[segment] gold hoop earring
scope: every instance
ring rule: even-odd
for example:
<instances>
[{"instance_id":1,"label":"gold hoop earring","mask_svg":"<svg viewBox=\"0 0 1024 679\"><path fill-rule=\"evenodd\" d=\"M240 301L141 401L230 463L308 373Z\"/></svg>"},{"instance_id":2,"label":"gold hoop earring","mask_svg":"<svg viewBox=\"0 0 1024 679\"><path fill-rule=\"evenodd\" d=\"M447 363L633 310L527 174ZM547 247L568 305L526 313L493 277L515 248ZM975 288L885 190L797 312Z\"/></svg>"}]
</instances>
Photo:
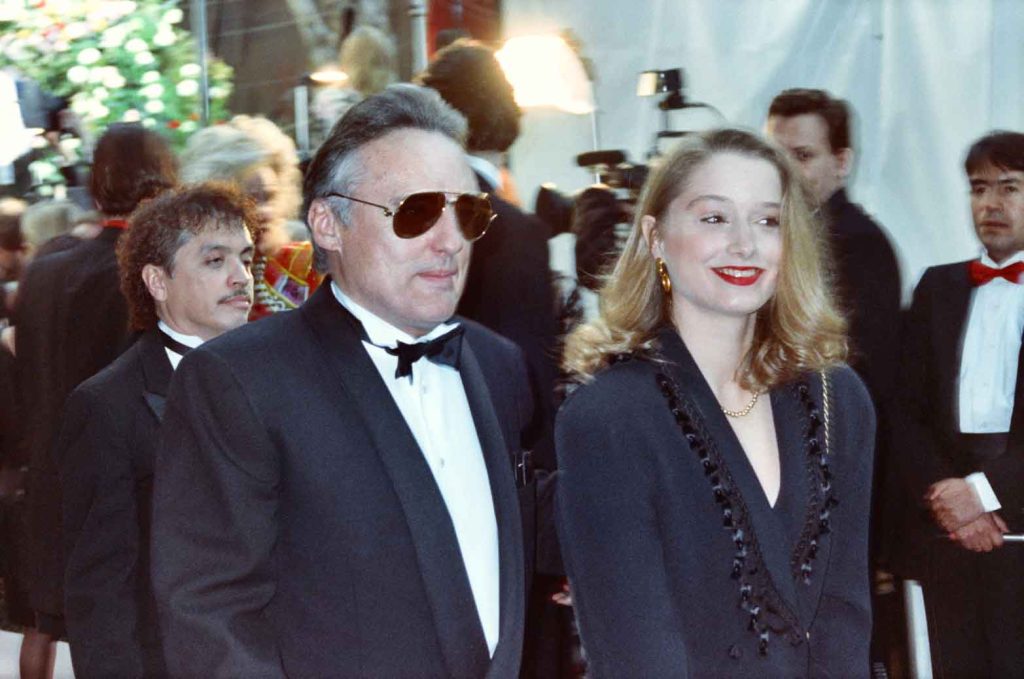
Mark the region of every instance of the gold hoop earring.
<instances>
[{"instance_id":1,"label":"gold hoop earring","mask_svg":"<svg viewBox=\"0 0 1024 679\"><path fill-rule=\"evenodd\" d=\"M660 280L660 283L664 293L667 296L671 294L672 289L672 285L667 268L663 259L657 257L656 264L657 274Z\"/></svg>"}]
</instances>

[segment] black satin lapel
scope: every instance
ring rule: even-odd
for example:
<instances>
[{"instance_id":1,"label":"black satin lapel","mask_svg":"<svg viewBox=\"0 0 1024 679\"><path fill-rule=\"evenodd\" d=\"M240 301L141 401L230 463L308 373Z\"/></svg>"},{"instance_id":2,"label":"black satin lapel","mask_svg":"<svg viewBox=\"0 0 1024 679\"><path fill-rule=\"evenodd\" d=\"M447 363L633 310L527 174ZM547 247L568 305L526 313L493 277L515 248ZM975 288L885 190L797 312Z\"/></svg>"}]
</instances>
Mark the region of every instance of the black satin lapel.
<instances>
[{"instance_id":1,"label":"black satin lapel","mask_svg":"<svg viewBox=\"0 0 1024 679\"><path fill-rule=\"evenodd\" d=\"M173 372L172 366L164 348L158 336L159 331L154 328L147 331L141 335L137 341L138 350L140 355L145 387L144 399L158 422L162 422L166 400Z\"/></svg>"},{"instance_id":2,"label":"black satin lapel","mask_svg":"<svg viewBox=\"0 0 1024 679\"><path fill-rule=\"evenodd\" d=\"M697 408L707 428L744 499L773 585L783 600L796 612L798 608L798 598L791 573L789 544L781 523L768 503L767 498L746 455L712 391L678 334L674 330L661 334L663 354L678 365L680 388Z\"/></svg>"},{"instance_id":3,"label":"black satin lapel","mask_svg":"<svg viewBox=\"0 0 1024 679\"><path fill-rule=\"evenodd\" d=\"M509 446L504 438L483 373L468 341L464 339L461 360L461 376L487 467L498 531L500 568L500 628L499 640L487 676L509 676L518 665L523 643L522 633L525 617L524 560L519 510Z\"/></svg>"},{"instance_id":4,"label":"black satin lapel","mask_svg":"<svg viewBox=\"0 0 1024 679\"><path fill-rule=\"evenodd\" d=\"M950 414L955 418L959 418L958 397L958 380L963 344L970 307L973 288L969 282L966 264L953 271L951 284L943 287L944 303L933 316L932 335L935 339L938 349L934 364L940 372L940 384L946 400L945 407L950 408Z\"/></svg>"},{"instance_id":5,"label":"black satin lapel","mask_svg":"<svg viewBox=\"0 0 1024 679\"><path fill-rule=\"evenodd\" d=\"M483 675L489 663L486 643L450 515L427 463L400 411L361 342L348 312L334 298L326 279L301 310L323 351L325 365L331 366L342 394L338 403L349 405L359 413L372 443L386 468L402 507L412 536L420 572L432 607L438 636L450 677L478 677Z\"/></svg>"}]
</instances>

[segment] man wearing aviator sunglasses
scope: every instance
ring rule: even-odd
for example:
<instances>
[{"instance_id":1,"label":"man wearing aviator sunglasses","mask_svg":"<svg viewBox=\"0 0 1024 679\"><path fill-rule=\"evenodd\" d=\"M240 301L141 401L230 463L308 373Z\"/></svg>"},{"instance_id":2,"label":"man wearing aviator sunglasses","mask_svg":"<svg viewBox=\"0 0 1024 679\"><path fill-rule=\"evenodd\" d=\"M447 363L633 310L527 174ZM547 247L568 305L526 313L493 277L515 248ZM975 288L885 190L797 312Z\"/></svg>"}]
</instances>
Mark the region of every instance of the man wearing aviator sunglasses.
<instances>
[{"instance_id":1,"label":"man wearing aviator sunglasses","mask_svg":"<svg viewBox=\"0 0 1024 679\"><path fill-rule=\"evenodd\" d=\"M304 184L305 207L319 268L330 276L302 308L252 324L190 353L178 369L168 402L164 441L155 472L153 571L167 653L178 666L171 673L189 676L518 676L525 618L525 558L513 463L534 408L521 353L513 343L454 313L464 287L472 243L484 235L493 214L464 157L465 120L430 90L399 84L355 106L339 121L312 161Z\"/></svg>"}]
</instances>

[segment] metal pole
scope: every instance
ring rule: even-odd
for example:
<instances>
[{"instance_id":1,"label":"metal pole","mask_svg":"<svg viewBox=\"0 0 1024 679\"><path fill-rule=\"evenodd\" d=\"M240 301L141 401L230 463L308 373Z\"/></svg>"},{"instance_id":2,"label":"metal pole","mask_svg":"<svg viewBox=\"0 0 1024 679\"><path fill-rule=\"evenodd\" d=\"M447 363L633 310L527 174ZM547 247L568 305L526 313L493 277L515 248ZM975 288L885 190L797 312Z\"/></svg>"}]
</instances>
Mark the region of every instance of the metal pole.
<instances>
[{"instance_id":1,"label":"metal pole","mask_svg":"<svg viewBox=\"0 0 1024 679\"><path fill-rule=\"evenodd\" d=\"M201 121L204 127L209 124L210 116L210 107L208 61L208 37L206 5L206 0L191 0L190 13L190 21L193 34L196 40L198 63L200 67L199 93Z\"/></svg>"},{"instance_id":2,"label":"metal pole","mask_svg":"<svg viewBox=\"0 0 1024 679\"><path fill-rule=\"evenodd\" d=\"M300 158L304 160L310 156L309 114L308 110L309 98L308 86L303 82L294 88L294 106L296 143L298 147Z\"/></svg>"},{"instance_id":3,"label":"metal pole","mask_svg":"<svg viewBox=\"0 0 1024 679\"><path fill-rule=\"evenodd\" d=\"M427 41L427 6L425 0L410 0L408 12L410 19L410 25L412 68L413 75L418 74L425 70L428 62Z\"/></svg>"}]
</instances>

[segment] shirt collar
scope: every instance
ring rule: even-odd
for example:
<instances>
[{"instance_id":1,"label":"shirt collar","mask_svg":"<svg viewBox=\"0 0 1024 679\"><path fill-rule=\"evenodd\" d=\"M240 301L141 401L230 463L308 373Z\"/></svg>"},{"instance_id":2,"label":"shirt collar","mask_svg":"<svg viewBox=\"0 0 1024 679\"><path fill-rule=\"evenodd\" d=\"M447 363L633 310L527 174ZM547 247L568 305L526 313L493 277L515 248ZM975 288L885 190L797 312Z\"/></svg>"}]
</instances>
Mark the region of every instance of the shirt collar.
<instances>
[{"instance_id":1,"label":"shirt collar","mask_svg":"<svg viewBox=\"0 0 1024 679\"><path fill-rule=\"evenodd\" d=\"M414 337L390 324L358 304L343 292L333 279L331 289L337 301L351 313L362 325L371 344L383 347L395 347L399 341L408 344L429 341L444 334L457 327L458 323L441 323L426 334L418 338Z\"/></svg>"},{"instance_id":2,"label":"shirt collar","mask_svg":"<svg viewBox=\"0 0 1024 679\"><path fill-rule=\"evenodd\" d=\"M986 250L983 247L981 251L980 261L983 265L998 269L1004 268L1012 264L1019 262L1024 261L1024 251L1019 251L999 264L995 263L988 254Z\"/></svg>"},{"instance_id":3,"label":"shirt collar","mask_svg":"<svg viewBox=\"0 0 1024 679\"><path fill-rule=\"evenodd\" d=\"M501 174L499 168L489 161L481 157L467 154L466 158L469 165L478 175L482 176L484 181L488 186L490 191L496 191L501 185Z\"/></svg>"},{"instance_id":4,"label":"shirt collar","mask_svg":"<svg viewBox=\"0 0 1024 679\"><path fill-rule=\"evenodd\" d=\"M201 345L203 341L200 337L191 335L184 334L174 330L162 320L158 320L158 328L173 339L191 348L195 348Z\"/></svg>"}]
</instances>

